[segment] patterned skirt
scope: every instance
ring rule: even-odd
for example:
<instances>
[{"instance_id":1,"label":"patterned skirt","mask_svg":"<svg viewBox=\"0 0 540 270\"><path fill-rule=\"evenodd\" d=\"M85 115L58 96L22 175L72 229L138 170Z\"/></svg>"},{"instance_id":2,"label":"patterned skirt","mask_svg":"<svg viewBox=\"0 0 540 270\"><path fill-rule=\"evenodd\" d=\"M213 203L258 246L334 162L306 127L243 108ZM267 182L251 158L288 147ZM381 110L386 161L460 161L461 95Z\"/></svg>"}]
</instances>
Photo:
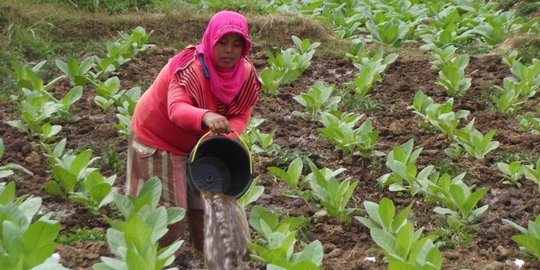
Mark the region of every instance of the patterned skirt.
<instances>
[{"instance_id":1,"label":"patterned skirt","mask_svg":"<svg viewBox=\"0 0 540 270\"><path fill-rule=\"evenodd\" d=\"M141 188L145 181L154 176L158 177L161 181L162 185L162 194L159 204L168 207L177 207L195 209L203 209L204 206L199 193L191 184L188 180L188 176L186 168L188 157L174 154L166 151L150 147L141 143L131 136L128 145L128 149L126 179L126 193L130 195L135 196Z\"/></svg>"}]
</instances>

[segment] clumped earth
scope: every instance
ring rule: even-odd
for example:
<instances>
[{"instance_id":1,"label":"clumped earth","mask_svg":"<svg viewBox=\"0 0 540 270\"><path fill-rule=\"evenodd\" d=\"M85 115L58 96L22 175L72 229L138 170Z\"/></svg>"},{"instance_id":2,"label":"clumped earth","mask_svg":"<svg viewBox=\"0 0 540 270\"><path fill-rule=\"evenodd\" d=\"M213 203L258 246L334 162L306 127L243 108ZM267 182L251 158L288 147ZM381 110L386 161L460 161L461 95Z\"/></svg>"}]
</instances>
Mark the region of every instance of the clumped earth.
<instances>
[{"instance_id":1,"label":"clumped earth","mask_svg":"<svg viewBox=\"0 0 540 270\"><path fill-rule=\"evenodd\" d=\"M465 74L472 78L472 87L463 95L455 99L454 110L470 110L470 119L476 118L475 127L484 133L492 129L498 130L495 137L501 144L498 149L490 153L484 161L467 158L448 158L443 152L450 144L445 135L422 128L418 119L408 107L412 102L415 92L421 90L441 103L446 92L436 84L437 73L430 69L429 59L403 54L384 73L383 80L374 87L370 97L379 107L378 112L366 114L380 134L375 150L387 153L395 146L414 138L415 148L423 148L416 167L421 168L431 164L453 164L454 172L467 172L466 183L490 190L479 205L489 204L489 208L477 227L469 230L473 237L468 243L452 248L447 245L440 248L444 257L443 269L515 269L513 261L518 258L525 261L524 269L540 269L540 262L522 251L510 238L518 232L502 222L503 217L523 226L540 213L540 195L534 183L525 179L521 188L502 183L502 176L494 165L496 160L510 153L537 156L540 152L540 136L520 131L515 120L492 110L487 97L492 85L500 85L510 71L496 54L472 58ZM417 228L424 227L424 233L436 233L445 221L433 212L434 205L425 203L406 194L398 194L375 188L376 178L387 172L384 158L345 155L319 136L317 130L322 124L308 121L296 112L304 109L293 98L318 80L341 87L343 83L352 81L355 69L349 61L338 57L320 57L316 54L309 69L290 85L281 87L277 98L263 94L252 115L265 120L259 128L266 132L276 130L275 141L282 149L276 156L254 156L255 170L260 176L258 184L265 186L265 194L255 203L285 215L300 216L311 216L319 210L316 206L307 204L301 199L283 195L288 186L277 180L265 169L270 166L284 166L283 155L293 153L308 156L321 168L326 167L332 169L347 168L343 175L359 182L350 204L359 208L355 215L366 216L361 203L367 200L377 202L384 197L391 198L399 210L414 202L411 219ZM47 159L35 144L35 140L7 125L4 120L18 119L16 108L4 99L0 105L0 134L7 148L0 164L11 162L23 165L34 173L33 177L19 175L16 180L18 195L28 194L43 197L43 212L54 211L62 226L62 234L77 228L104 232L109 227L104 219L90 213L82 206L50 195L43 190L43 184L49 177ZM313 218L299 238L308 243L318 238L324 245L323 269L387 269L382 254L370 237L369 230L353 218L351 223L345 224L328 217ZM127 141L119 137L115 128L116 118L113 111L102 112L93 101L94 93L88 89L82 98L72 107L72 113L81 118L77 123L64 124L60 137L66 137L69 149L93 148L94 156L102 156L104 147L116 148L121 162L125 159ZM148 86L163 66L175 53L175 49L153 47L122 67L119 75L124 89L139 85ZM112 256L105 240L60 244L57 249L65 266L72 269L91 269L92 265L100 261L100 256ZM205 268L202 256L187 241L178 253L175 265L181 269ZM250 56L259 71L266 66L265 52L256 47ZM54 90L55 94L62 95L69 89L69 82L63 81ZM525 103L524 109L532 112L540 100L538 96ZM123 169L118 175L117 186L122 191L125 175ZM104 176L113 174L111 168L105 167ZM255 263L251 267L264 269L263 265Z\"/></svg>"}]
</instances>

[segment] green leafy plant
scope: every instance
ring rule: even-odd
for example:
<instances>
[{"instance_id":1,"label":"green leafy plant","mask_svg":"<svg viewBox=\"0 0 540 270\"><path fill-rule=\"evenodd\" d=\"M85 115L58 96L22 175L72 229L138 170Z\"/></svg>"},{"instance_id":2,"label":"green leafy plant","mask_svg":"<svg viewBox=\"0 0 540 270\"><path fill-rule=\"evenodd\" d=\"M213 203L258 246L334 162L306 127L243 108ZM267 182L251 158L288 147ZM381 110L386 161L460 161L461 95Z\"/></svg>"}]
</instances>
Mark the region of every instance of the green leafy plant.
<instances>
[{"instance_id":1,"label":"green leafy plant","mask_svg":"<svg viewBox=\"0 0 540 270\"><path fill-rule=\"evenodd\" d=\"M307 113L308 119L313 120L318 120L320 113L328 111L335 111L341 99L341 96L332 96L335 88L333 85L326 86L323 82L317 81L310 87L306 93L302 93L292 98L305 107Z\"/></svg>"},{"instance_id":2,"label":"green leafy plant","mask_svg":"<svg viewBox=\"0 0 540 270\"><path fill-rule=\"evenodd\" d=\"M117 107L117 112L116 116L118 120L118 122L115 126L121 137L122 138L127 138L131 133L132 128L131 125L131 119L135 109L137 102L141 96L141 91L140 87L133 87L122 94L115 102L118 106Z\"/></svg>"},{"instance_id":3,"label":"green leafy plant","mask_svg":"<svg viewBox=\"0 0 540 270\"><path fill-rule=\"evenodd\" d=\"M263 92L275 96L279 93L277 88L282 84L286 84L295 80L309 67L316 48L321 44L317 42L312 42L307 39L301 39L295 36L291 36L296 47L285 50L281 50L274 55L271 51L267 53L269 66L260 72L260 76L262 83Z\"/></svg>"},{"instance_id":4,"label":"green leafy plant","mask_svg":"<svg viewBox=\"0 0 540 270\"><path fill-rule=\"evenodd\" d=\"M512 236L512 240L520 245L524 249L533 255L538 259L540 259L540 215L538 215L534 221L529 221L527 229L507 219L503 219L503 223L511 226L518 230L522 234Z\"/></svg>"},{"instance_id":5,"label":"green leafy plant","mask_svg":"<svg viewBox=\"0 0 540 270\"><path fill-rule=\"evenodd\" d=\"M471 86L471 78L466 78L464 73L465 69L469 63L469 55L461 55L445 63L445 65L441 67L439 74L439 78L437 78L437 83L442 86L446 89L449 96L454 97L460 95L465 91Z\"/></svg>"},{"instance_id":6,"label":"green leafy plant","mask_svg":"<svg viewBox=\"0 0 540 270\"><path fill-rule=\"evenodd\" d=\"M274 130L270 133L264 133L257 129L250 134L251 136L250 140L252 144L251 147L251 151L255 154L273 155L280 149L280 145L274 144L273 140L276 130Z\"/></svg>"},{"instance_id":7,"label":"green leafy plant","mask_svg":"<svg viewBox=\"0 0 540 270\"><path fill-rule=\"evenodd\" d=\"M182 245L184 241L176 241L168 246L160 248L158 240L166 234L168 225L180 221L185 216L185 209L174 207L166 208L158 205L162 189L161 182L158 178L153 177L144 184L136 197L128 196L116 193L114 198L114 202L124 218L123 220L114 220L110 221L111 225L106 234L109 246L116 258L105 257L101 257L102 262L92 266L96 270L121 269L146 269L155 270L162 269L172 263L175 257L175 253Z\"/></svg>"},{"instance_id":8,"label":"green leafy plant","mask_svg":"<svg viewBox=\"0 0 540 270\"><path fill-rule=\"evenodd\" d=\"M355 218L370 230L377 228L385 231L392 235L396 236L398 232L407 222L407 218L412 208L412 204L410 204L396 215L394 203L390 199L386 198L382 198L379 204L369 201L365 201L363 204L366 211L368 215L368 217L355 216Z\"/></svg>"},{"instance_id":9,"label":"green leafy plant","mask_svg":"<svg viewBox=\"0 0 540 270\"><path fill-rule=\"evenodd\" d=\"M364 207L369 217L356 216L355 218L370 230L371 237L378 246L383 250L385 257L390 263L388 269L440 269L442 262L442 256L433 243L433 236L425 237L422 238L422 228L415 231L412 224L407 218L412 208L412 204L409 205L396 215L394 203L389 198L383 198L378 204L374 202L368 201L364 202Z\"/></svg>"},{"instance_id":10,"label":"green leafy plant","mask_svg":"<svg viewBox=\"0 0 540 270\"><path fill-rule=\"evenodd\" d=\"M523 87L525 87L528 85L517 82L512 78L505 78L503 82L503 87L498 86L494 86L498 93L491 95L491 99L494 106L496 110L509 116L513 115L520 111L524 102L523 98L519 97Z\"/></svg>"},{"instance_id":11,"label":"green leafy plant","mask_svg":"<svg viewBox=\"0 0 540 270\"><path fill-rule=\"evenodd\" d=\"M244 195L237 199L238 204L244 209L251 203L255 202L263 193L265 189L264 186L255 185L260 177L258 176L253 179L253 180L250 185L250 186Z\"/></svg>"},{"instance_id":12,"label":"green leafy plant","mask_svg":"<svg viewBox=\"0 0 540 270\"><path fill-rule=\"evenodd\" d=\"M284 233L278 232L274 232L269 235L268 245L263 246L253 243L248 243L248 247L255 252L249 255L252 259L266 263L268 269L307 269L312 270L319 269L324 254L322 245L320 241L316 240L306 245L299 251L295 253L296 236L296 232L288 232Z\"/></svg>"},{"instance_id":13,"label":"green leafy plant","mask_svg":"<svg viewBox=\"0 0 540 270\"><path fill-rule=\"evenodd\" d=\"M323 112L321 121L325 127L319 129L320 136L336 146L336 148L341 150L346 154L357 154L362 156L366 156L379 153L374 153L374 147L380 132L373 130L371 121L368 119L363 122L359 127L356 127L356 123L365 115L360 115L353 113L342 113L337 111L332 113Z\"/></svg>"},{"instance_id":14,"label":"green leafy plant","mask_svg":"<svg viewBox=\"0 0 540 270\"><path fill-rule=\"evenodd\" d=\"M30 90L34 90L38 91L51 89L52 86L61 79L64 77L62 76L56 77L46 84L44 82L39 75L40 70L44 66L47 61L45 60L38 63L32 67L26 66L15 61L11 61L11 65L12 69L4 69L7 73L15 82L17 88L21 89L25 88Z\"/></svg>"},{"instance_id":15,"label":"green leafy plant","mask_svg":"<svg viewBox=\"0 0 540 270\"><path fill-rule=\"evenodd\" d=\"M382 248L386 258L390 261L388 268L390 270L413 269L432 269L434 270L441 269L442 263L442 257L439 251L433 242L433 236L427 236L419 239L422 230L420 229L415 232L411 222L407 222L398 232L395 236L381 229L375 228L370 231L371 238Z\"/></svg>"},{"instance_id":16,"label":"green leafy plant","mask_svg":"<svg viewBox=\"0 0 540 270\"><path fill-rule=\"evenodd\" d=\"M52 213L48 213L43 215L37 215L42 205L42 199L38 197L33 198L26 196L16 198L15 195L16 188L14 182L8 183L0 183L0 229L3 233L0 236L0 247L2 251L0 254L0 264L5 269L42 269L57 269L62 270L66 269L55 259L51 257L56 247L54 241L60 230L60 225L57 221L52 219Z\"/></svg>"},{"instance_id":17,"label":"green leafy plant","mask_svg":"<svg viewBox=\"0 0 540 270\"><path fill-rule=\"evenodd\" d=\"M502 172L504 176L505 181L502 182L504 183L512 183L519 187L521 186L521 184L520 180L524 177L525 173L525 166L522 166L520 162L515 161L508 164L503 162L499 162L495 164L501 173Z\"/></svg>"},{"instance_id":18,"label":"green leafy plant","mask_svg":"<svg viewBox=\"0 0 540 270\"><path fill-rule=\"evenodd\" d=\"M92 158L92 149L87 149L78 154L65 153L61 159L56 160L52 166L53 178L44 184L45 190L49 193L63 197L66 197L74 192L78 190L78 185L82 183L88 176L92 172L97 169L89 166L100 158L96 157Z\"/></svg>"},{"instance_id":19,"label":"green leafy plant","mask_svg":"<svg viewBox=\"0 0 540 270\"><path fill-rule=\"evenodd\" d=\"M413 28L411 24L398 20L400 19L393 18L389 20L377 23L373 21L369 21L366 23L366 27L372 36L374 40L383 44L391 45L397 47L401 46L406 41L411 38L411 33ZM384 16L383 12L379 12L374 15L380 17Z\"/></svg>"},{"instance_id":20,"label":"green leafy plant","mask_svg":"<svg viewBox=\"0 0 540 270\"><path fill-rule=\"evenodd\" d=\"M347 205L359 181L352 181L348 178L340 181L336 179L334 173L328 173L326 168L319 170L313 162L309 161L309 165L311 169L311 176L308 176L308 180L313 193L320 201L324 209L315 214L318 215L328 215L337 219L341 222L350 222L350 218L349 215L357 209L353 208L348 208Z\"/></svg>"},{"instance_id":21,"label":"green leafy plant","mask_svg":"<svg viewBox=\"0 0 540 270\"><path fill-rule=\"evenodd\" d=\"M75 228L68 232L59 234L55 241L56 243L61 244L68 244L76 242L89 241L93 241L104 240L106 239L105 232L88 229Z\"/></svg>"},{"instance_id":22,"label":"green leafy plant","mask_svg":"<svg viewBox=\"0 0 540 270\"><path fill-rule=\"evenodd\" d=\"M473 32L480 35L485 43L492 45L496 45L501 43L507 36L511 32L517 31L521 26L522 18L515 17L513 13L497 11L495 14L491 14L485 17L485 20L474 28Z\"/></svg>"},{"instance_id":23,"label":"green leafy plant","mask_svg":"<svg viewBox=\"0 0 540 270\"><path fill-rule=\"evenodd\" d=\"M477 159L483 160L486 155L490 152L498 148L500 143L497 141L491 141L496 132L495 130L488 131L485 135L473 127L474 123L474 118L467 126L463 128L456 131L454 141L459 145L453 144L454 147L463 147L468 155Z\"/></svg>"},{"instance_id":24,"label":"green leafy plant","mask_svg":"<svg viewBox=\"0 0 540 270\"><path fill-rule=\"evenodd\" d=\"M286 171L278 167L267 167L268 171L269 171L280 179L284 181L291 189L293 193L298 190L303 188L306 182L300 181L300 177L302 174L303 166L303 162L301 157L297 157L290 163Z\"/></svg>"},{"instance_id":25,"label":"green leafy plant","mask_svg":"<svg viewBox=\"0 0 540 270\"><path fill-rule=\"evenodd\" d=\"M536 134L540 134L540 118L535 116L532 112L528 112L523 115L519 115L515 118L518 122L519 127L523 130L529 130ZM540 114L540 106L537 110L537 113Z\"/></svg>"},{"instance_id":26,"label":"green leafy plant","mask_svg":"<svg viewBox=\"0 0 540 270\"><path fill-rule=\"evenodd\" d=\"M413 151L414 144L414 140L410 139L404 144L400 146L395 145L393 149L387 156L386 166L393 172L382 175L382 176L377 179L377 186L380 188L388 186L390 191L396 191L409 190L410 194L414 195L421 191L420 186L416 180L417 174L416 161L422 151L422 147ZM408 186L403 185L403 180L408 181Z\"/></svg>"},{"instance_id":27,"label":"green leafy plant","mask_svg":"<svg viewBox=\"0 0 540 270\"><path fill-rule=\"evenodd\" d=\"M431 50L431 55L435 59L431 61L432 67L432 69L439 70L441 70L444 66L448 65L447 63L454 59L457 48L451 45L449 45L444 48L440 48L436 47Z\"/></svg>"},{"instance_id":28,"label":"green leafy plant","mask_svg":"<svg viewBox=\"0 0 540 270\"><path fill-rule=\"evenodd\" d=\"M90 82L94 79L89 72L95 65L95 61L93 56L91 56L86 58L79 64L78 60L72 57L68 57L65 63L62 60L58 59L55 60L56 66L69 78L70 82L73 86L83 86Z\"/></svg>"},{"instance_id":29,"label":"green leafy plant","mask_svg":"<svg viewBox=\"0 0 540 270\"><path fill-rule=\"evenodd\" d=\"M434 191L440 194L440 202L444 207L437 207L433 210L439 214L448 216L447 221L450 226L454 228L458 228L462 225L472 224L478 220L485 212L489 206L485 205L481 207L477 207L478 202L484 197L488 190L485 188L479 188L474 191L462 181L461 182L462 177L455 178L450 182L439 183L439 185L431 186Z\"/></svg>"},{"instance_id":30,"label":"green leafy plant","mask_svg":"<svg viewBox=\"0 0 540 270\"><path fill-rule=\"evenodd\" d=\"M94 56L97 72L92 75L94 78L105 77L112 72L116 71L119 67L137 56L138 53L147 49L150 45L146 44L152 32L147 33L145 29L139 26L132 30L130 34L123 32L119 32L119 38L116 40L107 42L106 47L107 53L104 59Z\"/></svg>"},{"instance_id":31,"label":"green leafy plant","mask_svg":"<svg viewBox=\"0 0 540 270\"><path fill-rule=\"evenodd\" d=\"M278 215L273 211L271 211L261 206L255 205L251 210L249 218L249 223L252 228L266 241L270 240L272 233L278 232L283 233L287 233L298 229L307 222L308 222L308 218L304 217L287 217L280 219Z\"/></svg>"},{"instance_id":32,"label":"green leafy plant","mask_svg":"<svg viewBox=\"0 0 540 270\"><path fill-rule=\"evenodd\" d=\"M17 96L11 96L11 99L14 100L22 118L19 120L8 121L8 124L24 132L28 132L38 137L43 141L46 142L53 138L60 130L62 126L47 124L47 121L64 120L77 120L69 112L70 107L82 97L82 86L76 86L71 89L60 101L50 93L45 90L31 90L23 88Z\"/></svg>"},{"instance_id":33,"label":"green leafy plant","mask_svg":"<svg viewBox=\"0 0 540 270\"><path fill-rule=\"evenodd\" d=\"M453 103L454 99L452 98L447 99L444 103L435 103L432 98L428 96L421 91L417 91L414 97L413 104L409 108L415 109L412 112L423 118L425 123L430 126L432 126L448 135L450 139L458 128L460 121L469 115L469 111L465 110L460 110L457 112L453 112Z\"/></svg>"},{"instance_id":34,"label":"green leafy plant","mask_svg":"<svg viewBox=\"0 0 540 270\"><path fill-rule=\"evenodd\" d=\"M69 197L72 200L80 203L84 205L92 211L96 212L102 207L112 202L116 189L113 185L116 178L116 175L108 177L104 177L98 170L90 172L83 180L82 183L82 187L77 191L70 194Z\"/></svg>"}]
</instances>

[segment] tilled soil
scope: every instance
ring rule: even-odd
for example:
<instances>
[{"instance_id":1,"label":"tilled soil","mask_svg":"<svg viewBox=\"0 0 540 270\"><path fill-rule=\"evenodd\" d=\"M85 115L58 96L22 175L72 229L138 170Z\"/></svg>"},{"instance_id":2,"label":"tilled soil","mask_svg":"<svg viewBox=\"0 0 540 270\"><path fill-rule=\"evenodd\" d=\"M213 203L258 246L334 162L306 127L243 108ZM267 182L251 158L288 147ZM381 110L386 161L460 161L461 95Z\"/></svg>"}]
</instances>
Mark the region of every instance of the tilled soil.
<instances>
[{"instance_id":1,"label":"tilled soil","mask_svg":"<svg viewBox=\"0 0 540 270\"><path fill-rule=\"evenodd\" d=\"M472 87L454 101L454 110L470 110L469 120L475 118L475 127L484 133L492 129L497 130L494 140L500 141L500 147L487 155L484 161L463 157L450 159L443 152L450 144L445 135L421 128L419 119L409 108L416 92L420 89L440 103L444 100L445 90L436 84L437 72L430 69L430 61L401 54L395 63L390 65L383 76L383 81L377 84L369 96L379 107L377 112L364 114L373 122L374 129L381 132L375 149L387 153L396 145L414 139L415 148L424 148L417 163L418 168L436 164L451 164L460 172L467 172L467 184L488 188L488 192L478 205L488 204L489 208L477 226L468 229L472 239L465 244L451 247L448 243L440 248L444 258L443 269L514 269L513 260L520 259L526 261L522 269L540 269L540 262L522 251L510 238L518 232L502 223L502 219L509 219L523 226L540 214L540 195L535 184L527 180L519 187L502 183L502 176L494 163L506 154L521 153L537 157L540 152L540 136L519 130L515 119L506 117L492 109L487 98L491 85L501 85L503 79L511 73L498 56L472 57L465 74L472 79ZM307 120L299 114L304 109L293 98L318 80L341 88L344 83L352 81L355 69L349 61L336 57L322 58L315 56L309 69L296 81L279 89L280 93L275 97L262 94L252 116L265 119L259 128L266 133L276 129L274 142L282 148L275 156L254 155L255 172L260 175L258 184L265 186L265 194L255 203L285 215L298 216L311 216L319 210L316 205L308 204L302 199L282 194L288 188L265 169L270 166L283 166L286 153L296 153L310 157L319 168L326 167L332 169L347 168L343 175L359 182L349 206L360 208L354 215L365 216L362 203L367 200L377 202L384 197L391 198L399 210L414 201L411 218L417 228L424 227L424 233L436 233L446 221L433 212L434 204L425 203L417 197L376 189L375 184L378 177L388 172L384 157L362 157L344 154L319 136L317 129L323 126L319 123ZM54 211L62 226L62 232L68 232L75 228L105 231L109 226L100 216L94 215L78 204L52 196L43 190L43 184L50 176L47 158L37 146L36 140L7 125L4 120L18 119L16 108L6 100L2 100L0 108L0 135L4 141L6 150L0 164L11 162L23 165L34 173L33 177L18 175L16 181L18 195L26 194L42 197L44 212ZM299 234L299 240L310 242L318 238L323 244L325 252L322 269L387 269L382 254L370 237L369 230L353 218L348 225L329 217L314 217L304 231ZM116 119L114 110L104 112L93 102L94 92L87 88L82 99L72 106L72 112L81 119L76 123L64 124L60 137L66 137L69 149L92 148L95 157L102 155L102 149L107 146L116 148L121 160L125 159L127 141L121 138L115 129ZM119 74L124 89L139 85L148 86L166 62L175 53L175 49L154 47L141 54L139 58L123 66ZM112 256L105 241L85 241L57 246L63 265L72 269L91 269L92 265L100 261L100 256ZM175 265L181 269L205 268L202 256L187 241L178 253ZM259 71L266 65L265 53L255 51L250 56ZM524 111L533 111L540 100L538 96L525 102ZM63 81L53 91L60 96L69 89L68 81ZM125 175L122 171L118 176L116 184L122 191ZM106 168L102 174L110 176L113 172ZM265 268L260 264L253 264L255 268ZM115 211L108 208L103 211Z\"/></svg>"}]
</instances>

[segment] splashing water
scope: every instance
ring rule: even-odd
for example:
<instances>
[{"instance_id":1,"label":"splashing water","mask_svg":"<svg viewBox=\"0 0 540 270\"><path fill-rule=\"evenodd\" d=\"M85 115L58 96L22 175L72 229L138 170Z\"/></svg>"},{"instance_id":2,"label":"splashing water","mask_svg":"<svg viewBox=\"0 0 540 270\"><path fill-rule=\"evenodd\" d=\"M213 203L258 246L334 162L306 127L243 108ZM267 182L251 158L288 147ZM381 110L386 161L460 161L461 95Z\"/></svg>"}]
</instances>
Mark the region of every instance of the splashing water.
<instances>
[{"instance_id":1,"label":"splashing water","mask_svg":"<svg viewBox=\"0 0 540 270\"><path fill-rule=\"evenodd\" d=\"M247 244L250 240L249 233L249 227L245 213L238 204L235 198L221 193L207 192L201 192L201 196L204 202L205 211L204 238L204 253L206 262L208 269L214 270L218 270L238 269L243 263L242 261L247 253Z\"/></svg>"}]
</instances>

